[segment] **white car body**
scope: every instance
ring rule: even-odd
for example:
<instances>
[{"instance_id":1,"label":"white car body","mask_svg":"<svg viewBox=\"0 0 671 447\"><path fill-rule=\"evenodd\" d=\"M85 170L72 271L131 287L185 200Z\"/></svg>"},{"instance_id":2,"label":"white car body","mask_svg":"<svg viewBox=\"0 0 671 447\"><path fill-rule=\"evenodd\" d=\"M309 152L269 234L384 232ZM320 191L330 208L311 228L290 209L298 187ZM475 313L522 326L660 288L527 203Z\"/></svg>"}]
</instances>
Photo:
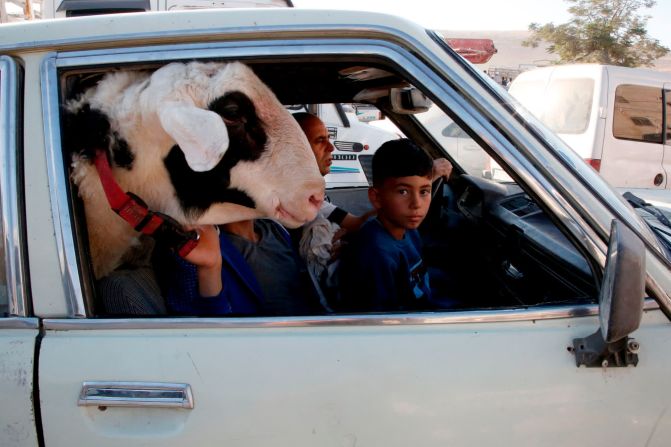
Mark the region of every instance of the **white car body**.
<instances>
[{"instance_id":1,"label":"white car body","mask_svg":"<svg viewBox=\"0 0 671 447\"><path fill-rule=\"evenodd\" d=\"M541 127L537 132L513 115L505 92L492 90L480 74L419 25L391 16L359 12L285 9L132 14L0 26L0 147L3 259L0 329L1 366L0 446L267 446L444 445L667 446L671 435L671 326L670 322L671 266L658 240L633 210L573 152ZM608 265L611 221L618 218L641 240L647 300L631 292L644 309L639 328L630 335L640 344L638 366L577 367L572 343L600 329L598 295L587 301L428 312L368 313L278 317L107 317L96 314L92 280L61 148L59 107L67 89L65 75L77 76L108 67L159 65L169 60L198 59L241 59L266 66L291 61L310 63L373 60L409 76L415 86L431 93L440 107L452 112L506 165L592 270L595 291ZM488 183L484 195L503 189ZM465 193L458 202L467 206L472 197ZM444 256L457 257L461 253L445 250Z\"/></svg>"}]
</instances>

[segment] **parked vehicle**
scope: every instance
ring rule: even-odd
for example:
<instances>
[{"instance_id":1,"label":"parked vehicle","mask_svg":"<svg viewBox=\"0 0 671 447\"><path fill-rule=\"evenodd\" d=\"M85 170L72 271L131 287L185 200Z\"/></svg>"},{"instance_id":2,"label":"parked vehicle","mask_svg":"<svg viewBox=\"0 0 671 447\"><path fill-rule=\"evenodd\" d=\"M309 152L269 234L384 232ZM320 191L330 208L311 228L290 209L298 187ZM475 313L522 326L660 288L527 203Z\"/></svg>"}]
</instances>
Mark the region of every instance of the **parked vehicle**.
<instances>
[{"instance_id":1,"label":"parked vehicle","mask_svg":"<svg viewBox=\"0 0 671 447\"><path fill-rule=\"evenodd\" d=\"M435 106L425 113L416 115L417 119L422 123L434 138L438 140L442 146L447 152L452 160L468 174L474 176L491 178L491 166L490 157L482 150L481 146L462 129L459 125L444 114L439 107Z\"/></svg>"},{"instance_id":2,"label":"parked vehicle","mask_svg":"<svg viewBox=\"0 0 671 447\"><path fill-rule=\"evenodd\" d=\"M440 35L394 16L361 12L257 9L111 15L3 25L0 29L0 190L2 250L0 254L0 332L1 366L0 446L266 446L367 445L666 446L671 432L671 323L671 264L662 222L652 229L583 159L535 119L516 113L510 96L445 44ZM61 133L65 127L63 105L111 71L156 70L172 61L244 61L284 105L357 103L363 92L400 130L434 157L452 157L444 141L434 137L420 117L427 103L402 92L421 92L433 102L436 112L455 123L515 181L514 185L467 174L456 158L454 176L436 189L431 210L421 229L429 275L456 304L424 311L241 317L190 316L177 318L160 314L105 314L90 265L87 220L71 176L71 167ZM362 204L367 200L364 188L343 189ZM348 77L358 67L376 76Z\"/></svg>"},{"instance_id":3,"label":"parked vehicle","mask_svg":"<svg viewBox=\"0 0 671 447\"><path fill-rule=\"evenodd\" d=\"M649 70L591 64L578 64L547 67L528 71L519 75L510 86L510 94L559 136L614 186L625 188L671 189L671 183L668 179L671 168L671 74Z\"/></svg>"},{"instance_id":4,"label":"parked vehicle","mask_svg":"<svg viewBox=\"0 0 671 447\"><path fill-rule=\"evenodd\" d=\"M225 0L42 0L42 18L46 19L83 16L103 14L157 11L172 11L217 8L239 8L262 7L293 7L291 0L235 0L231 1Z\"/></svg>"}]
</instances>

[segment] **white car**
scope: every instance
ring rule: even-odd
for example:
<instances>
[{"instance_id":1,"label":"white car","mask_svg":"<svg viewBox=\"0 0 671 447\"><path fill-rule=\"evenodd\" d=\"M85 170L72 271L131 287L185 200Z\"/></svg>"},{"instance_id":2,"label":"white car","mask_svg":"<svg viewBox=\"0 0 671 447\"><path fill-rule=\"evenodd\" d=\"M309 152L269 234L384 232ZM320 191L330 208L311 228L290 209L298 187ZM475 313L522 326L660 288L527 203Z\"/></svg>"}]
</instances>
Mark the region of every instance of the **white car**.
<instances>
[{"instance_id":1,"label":"white car","mask_svg":"<svg viewBox=\"0 0 671 447\"><path fill-rule=\"evenodd\" d=\"M509 96L447 46L438 34L398 17L363 12L298 10L287 8L126 14L0 25L0 188L2 251L0 255L0 346L2 353L0 446L334 446L486 446L667 446L671 435L671 258L668 244L602 178L550 131L517 107ZM244 61L284 105L371 102L432 156L453 158L456 173L437 193L421 232L425 245L424 257L436 294L444 293L445 303L420 311L316 312L312 315L246 316L199 314L178 317L164 312L106 312L91 267L90 228L71 175L71 159L61 135L71 129L62 107L111 71L154 72L172 61ZM454 134L436 135L419 118L426 105L415 102L415 91L431 98L439 115L458 124L482 152L458 145L454 156ZM496 159L515 184L467 174L486 156ZM358 187L348 200L367 205L365 191ZM254 186L265 186L268 179L258 175ZM376 74L352 79L351 72ZM123 289L111 298L126 299ZM137 295L140 285L124 292Z\"/></svg>"}]
</instances>

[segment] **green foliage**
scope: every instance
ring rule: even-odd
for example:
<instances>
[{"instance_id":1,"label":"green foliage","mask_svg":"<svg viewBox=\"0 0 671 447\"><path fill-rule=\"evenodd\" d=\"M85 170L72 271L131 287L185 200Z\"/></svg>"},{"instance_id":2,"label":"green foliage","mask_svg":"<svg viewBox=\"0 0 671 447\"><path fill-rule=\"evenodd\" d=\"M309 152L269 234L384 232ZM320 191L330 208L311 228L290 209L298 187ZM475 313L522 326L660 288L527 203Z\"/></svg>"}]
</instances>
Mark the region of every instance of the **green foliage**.
<instances>
[{"instance_id":1,"label":"green foliage","mask_svg":"<svg viewBox=\"0 0 671 447\"><path fill-rule=\"evenodd\" d=\"M573 5L568 10L572 17L568 23L557 25L550 23L543 25L533 23L528 26L532 36L522 44L526 46L536 47L543 41L549 43L548 52L559 55L561 63L599 63L631 67L642 66L650 66L654 60L667 54L669 49L660 44L658 40L647 37L646 23L650 16L637 14L640 8L650 8L655 5L655 0L564 0Z\"/></svg>"}]
</instances>

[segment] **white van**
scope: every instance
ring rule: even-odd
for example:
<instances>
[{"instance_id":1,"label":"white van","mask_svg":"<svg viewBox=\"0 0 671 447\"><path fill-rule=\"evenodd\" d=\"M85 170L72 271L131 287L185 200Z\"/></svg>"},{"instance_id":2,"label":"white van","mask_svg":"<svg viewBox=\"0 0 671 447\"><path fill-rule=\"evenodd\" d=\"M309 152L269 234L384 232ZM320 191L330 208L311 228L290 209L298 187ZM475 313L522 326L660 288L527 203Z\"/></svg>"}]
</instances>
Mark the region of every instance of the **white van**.
<instances>
[{"instance_id":1,"label":"white van","mask_svg":"<svg viewBox=\"0 0 671 447\"><path fill-rule=\"evenodd\" d=\"M635 188L671 189L671 183L668 179L671 169L671 74L647 70L592 64L554 66L523 72L511 84L509 92L587 161L613 186L630 189Z\"/></svg>"}]
</instances>

